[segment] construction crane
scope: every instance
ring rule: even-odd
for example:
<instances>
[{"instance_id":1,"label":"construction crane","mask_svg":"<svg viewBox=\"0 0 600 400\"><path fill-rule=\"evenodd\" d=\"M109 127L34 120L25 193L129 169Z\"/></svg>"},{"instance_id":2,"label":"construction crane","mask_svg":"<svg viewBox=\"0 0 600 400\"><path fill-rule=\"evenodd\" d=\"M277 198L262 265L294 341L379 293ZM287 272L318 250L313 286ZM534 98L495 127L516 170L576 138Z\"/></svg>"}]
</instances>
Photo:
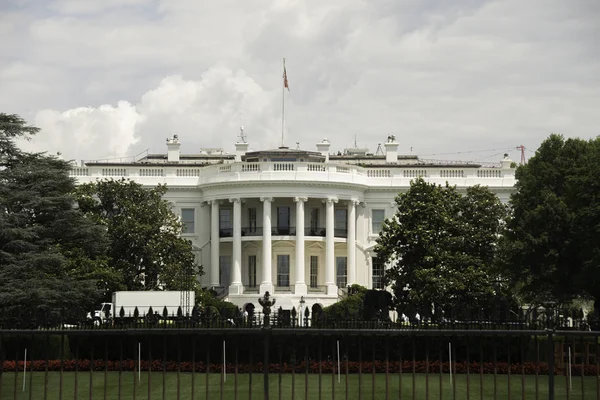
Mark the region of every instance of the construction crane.
<instances>
[{"instance_id":1,"label":"construction crane","mask_svg":"<svg viewBox=\"0 0 600 400\"><path fill-rule=\"evenodd\" d=\"M516 147L517 150L520 150L521 154L521 156L520 165L524 165L526 163L525 152L525 147L522 145Z\"/></svg>"}]
</instances>

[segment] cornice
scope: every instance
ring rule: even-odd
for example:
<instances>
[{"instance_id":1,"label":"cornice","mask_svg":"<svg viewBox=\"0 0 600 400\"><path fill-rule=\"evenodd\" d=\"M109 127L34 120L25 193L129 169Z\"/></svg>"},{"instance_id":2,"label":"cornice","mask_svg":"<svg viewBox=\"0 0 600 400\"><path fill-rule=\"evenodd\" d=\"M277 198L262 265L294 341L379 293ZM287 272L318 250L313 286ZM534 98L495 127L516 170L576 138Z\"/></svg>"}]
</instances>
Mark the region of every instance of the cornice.
<instances>
[{"instance_id":1,"label":"cornice","mask_svg":"<svg viewBox=\"0 0 600 400\"><path fill-rule=\"evenodd\" d=\"M372 187L371 186L354 183L306 181L271 181L233 181L205 184L199 184L198 187L202 190L230 187L237 187L235 188L252 186L271 187L311 187L344 189L357 190L363 191Z\"/></svg>"},{"instance_id":2,"label":"cornice","mask_svg":"<svg viewBox=\"0 0 600 400\"><path fill-rule=\"evenodd\" d=\"M493 186L485 185L481 183L474 183L473 185L465 186L457 186L456 189L460 191L463 191L470 187L474 186L478 184L481 186L488 187L491 191L501 193L507 192L511 193L517 190L514 186ZM392 191L399 192L406 192L411 186L389 186L385 187L375 186L367 186L365 193L372 192L388 192Z\"/></svg>"},{"instance_id":3,"label":"cornice","mask_svg":"<svg viewBox=\"0 0 600 400\"><path fill-rule=\"evenodd\" d=\"M202 191L201 187L195 186L185 186L187 187L181 186L168 186L167 184L167 187L168 191L181 192L197 192L201 193ZM154 186L150 185L146 185L143 187L147 187L151 188L156 186Z\"/></svg>"}]
</instances>

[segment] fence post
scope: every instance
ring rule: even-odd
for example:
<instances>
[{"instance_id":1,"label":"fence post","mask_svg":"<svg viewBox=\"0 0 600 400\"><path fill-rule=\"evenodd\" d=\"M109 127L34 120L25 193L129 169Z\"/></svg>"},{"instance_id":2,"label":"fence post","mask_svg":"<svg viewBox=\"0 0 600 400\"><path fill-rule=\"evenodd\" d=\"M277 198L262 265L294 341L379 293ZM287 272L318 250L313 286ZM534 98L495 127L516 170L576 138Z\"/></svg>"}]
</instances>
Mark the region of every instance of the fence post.
<instances>
[{"instance_id":1,"label":"fence post","mask_svg":"<svg viewBox=\"0 0 600 400\"><path fill-rule=\"evenodd\" d=\"M264 387L264 399L267 400L269 399L269 373L270 357L269 352L270 348L270 344L271 326L265 325L262 329L264 336L264 354L263 365Z\"/></svg>"},{"instance_id":2,"label":"fence post","mask_svg":"<svg viewBox=\"0 0 600 400\"><path fill-rule=\"evenodd\" d=\"M258 299L259 303L263 307L264 321L262 331L264 335L264 356L263 365L264 387L264 399L267 400L269 399L269 363L270 365L269 356L270 338L271 332L270 319L271 307L276 303L276 299L271 299L268 291L266 291L263 297Z\"/></svg>"},{"instance_id":3,"label":"fence post","mask_svg":"<svg viewBox=\"0 0 600 400\"><path fill-rule=\"evenodd\" d=\"M549 400L555 400L554 385L555 376L554 378L555 351L554 353L555 347L553 342L554 332L550 327L547 331L547 337L549 346L548 347L548 386Z\"/></svg>"},{"instance_id":4,"label":"fence post","mask_svg":"<svg viewBox=\"0 0 600 400\"><path fill-rule=\"evenodd\" d=\"M547 331L548 349L548 400L555 400L555 357L555 348L553 340L555 332L554 321L553 315L554 316L552 308L547 306L546 308L547 316L547 326L546 333Z\"/></svg>"}]
</instances>

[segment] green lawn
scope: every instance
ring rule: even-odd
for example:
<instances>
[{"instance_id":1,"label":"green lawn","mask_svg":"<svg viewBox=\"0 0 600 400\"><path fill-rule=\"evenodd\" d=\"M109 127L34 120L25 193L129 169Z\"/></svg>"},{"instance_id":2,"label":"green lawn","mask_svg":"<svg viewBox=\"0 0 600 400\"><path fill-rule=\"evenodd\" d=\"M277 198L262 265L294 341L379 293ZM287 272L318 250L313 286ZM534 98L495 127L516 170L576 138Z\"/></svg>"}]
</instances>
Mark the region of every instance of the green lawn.
<instances>
[{"instance_id":1,"label":"green lawn","mask_svg":"<svg viewBox=\"0 0 600 400\"><path fill-rule=\"evenodd\" d=\"M26 389L22 392L23 374L19 373L16 377L16 398L15 394L15 372L5 372L2 377L2 389L0 399L44 399L45 374L41 372L27 375ZM164 374L155 372L150 375L151 399L163 399L163 378L166 399L177 399L177 372ZM140 383L134 382L134 373L125 371L121 377L121 399L133 399L135 394L137 399L148 399L148 372L142 372ZM493 399L496 390L496 398L503 400L508 399L508 375L498 375L494 386L494 375L483 375L483 399ZM232 373L223 384L223 397L220 390L221 374L210 374L208 399L234 399L235 377ZM385 374L376 374L375 379L375 396L372 395L372 374L363 374L361 385L362 399L385 399L386 379ZM446 374L442 380L443 399L452 399L455 391L455 398L462 400L467 398L467 375L459 375L455 376L455 389L450 384L449 378ZM49 372L47 378L47 400L60 399L60 372ZM107 399L118 399L119 387L119 372L108 372L106 381ZM192 399L192 373L181 373L179 377L180 387L180 399ZM63 373L62 399L74 399L75 376L73 372ZM94 399L104 399L104 372L95 372L92 377L92 394ZM90 374L83 372L78 374L78 399L89 399ZM586 377L584 381L585 399L600 399L597 395L599 380L595 377ZM428 384L429 399L440 399L440 375L429 375ZM206 399L206 374L195 374L195 399ZM402 374L402 399L413 399L413 376L409 374ZM426 376L418 373L415 377L415 399L426 399ZM263 381L263 374L252 374L252 399L262 399ZM238 379L238 399L248 399L249 385L249 374L239 374ZM292 386L292 374L281 375L281 398L291 400ZM311 373L308 377L308 399L318 399L319 387L319 376ZM359 399L359 376L355 374L348 377L348 399ZM511 399L522 399L521 384L521 376L512 376L510 380ZM469 380L470 399L480 399L480 386L479 375L470 375ZM332 376L328 374L321 377L321 388L324 400L332 398ZM525 399L536 399L535 376L525 376ZM337 400L346 398L346 378L343 374L338 384L336 375L333 387ZM399 375L389 375L389 399L399 399ZM304 400L305 390L305 375L297 374L295 380L295 398ZM270 374L270 399L279 399L279 374ZM566 399L566 377L556 376L556 399ZM573 379L570 399L581 399L581 377ZM548 399L547 377L539 376L539 399ZM30 378L32 378L33 392L30 397Z\"/></svg>"}]
</instances>

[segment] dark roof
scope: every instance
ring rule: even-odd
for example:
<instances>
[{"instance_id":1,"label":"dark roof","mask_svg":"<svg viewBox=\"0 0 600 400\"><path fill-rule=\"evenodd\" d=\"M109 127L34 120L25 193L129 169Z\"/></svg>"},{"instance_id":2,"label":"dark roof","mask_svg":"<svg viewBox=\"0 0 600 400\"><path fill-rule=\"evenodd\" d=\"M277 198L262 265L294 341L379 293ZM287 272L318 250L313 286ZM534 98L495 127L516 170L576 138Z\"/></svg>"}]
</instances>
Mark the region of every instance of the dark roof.
<instances>
[{"instance_id":1,"label":"dark roof","mask_svg":"<svg viewBox=\"0 0 600 400\"><path fill-rule=\"evenodd\" d=\"M182 159L233 159L235 156L232 154L219 153L207 154L197 153L199 154L180 154L179 158ZM167 154L148 154L148 155L136 161L137 162L143 161L145 159L166 159L168 158Z\"/></svg>"},{"instance_id":2,"label":"dark roof","mask_svg":"<svg viewBox=\"0 0 600 400\"><path fill-rule=\"evenodd\" d=\"M291 149L287 147L278 147L280 148L265 150L261 150L244 153L246 157L250 157L270 155L284 155L289 156L293 155L297 156L318 157L324 157L320 152L313 151L309 151L298 149Z\"/></svg>"}]
</instances>

